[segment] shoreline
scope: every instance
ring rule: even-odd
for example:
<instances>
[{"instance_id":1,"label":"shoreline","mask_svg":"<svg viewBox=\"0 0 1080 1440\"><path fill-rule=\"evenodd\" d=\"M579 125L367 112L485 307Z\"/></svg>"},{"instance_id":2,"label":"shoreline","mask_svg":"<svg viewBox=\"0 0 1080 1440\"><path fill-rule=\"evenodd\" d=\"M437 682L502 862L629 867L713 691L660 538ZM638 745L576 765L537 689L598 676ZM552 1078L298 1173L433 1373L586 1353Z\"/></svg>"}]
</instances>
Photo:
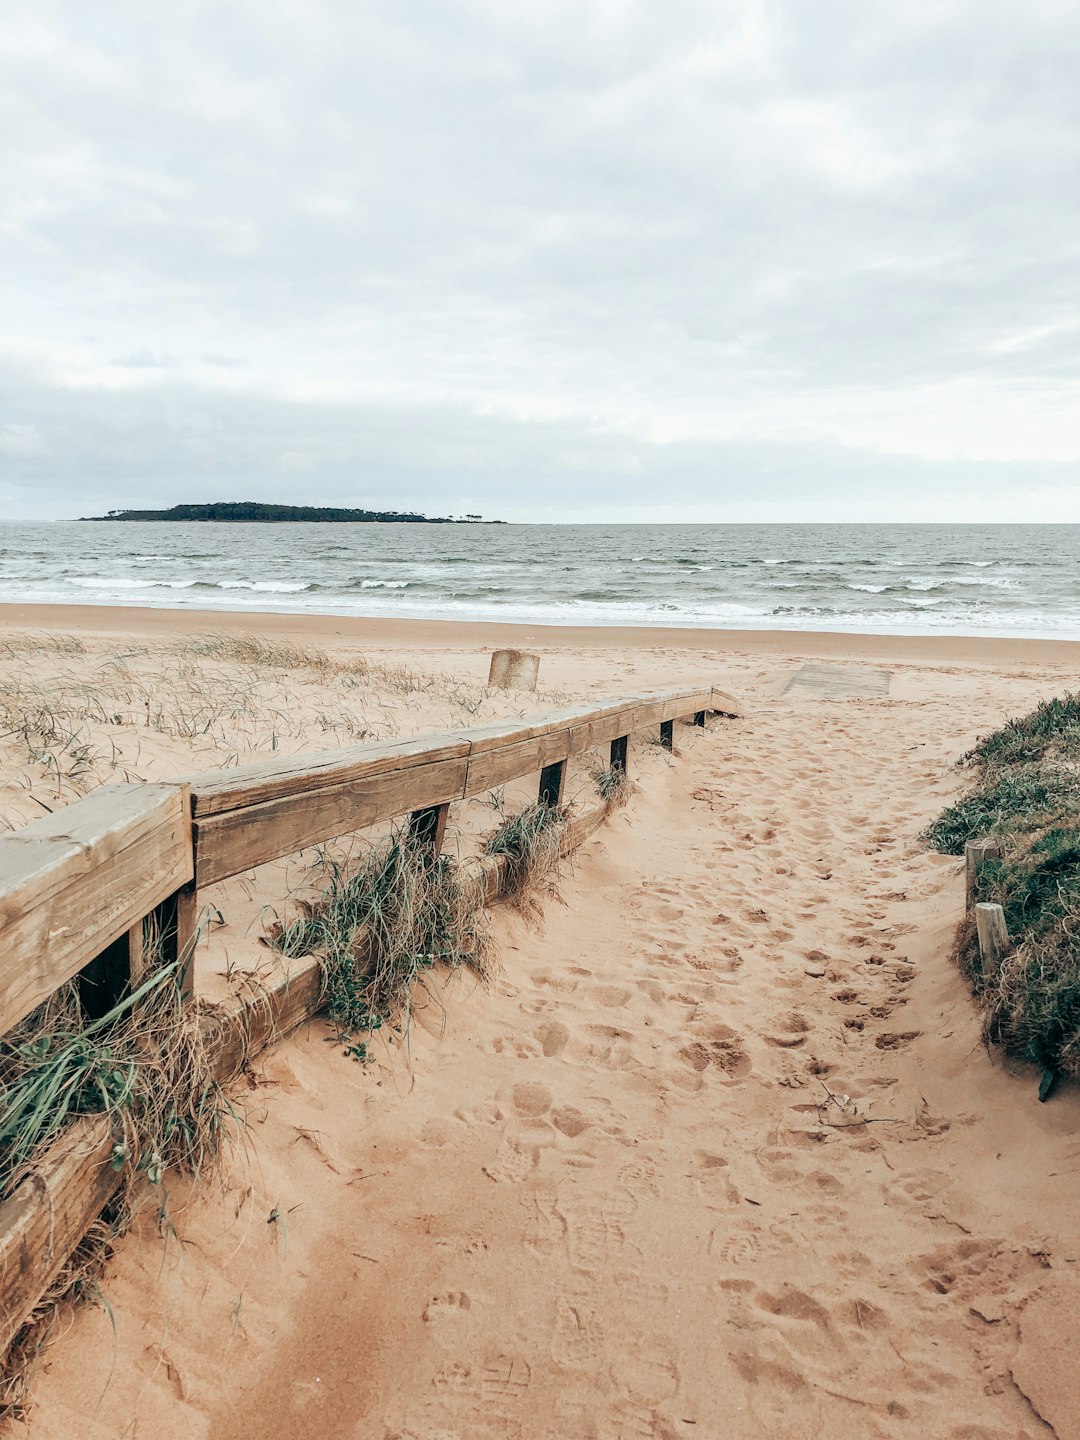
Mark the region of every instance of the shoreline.
<instances>
[{"instance_id":1,"label":"shoreline","mask_svg":"<svg viewBox=\"0 0 1080 1440\"><path fill-rule=\"evenodd\" d=\"M535 645L553 651L583 648L640 650L659 649L864 660L961 662L999 666L1003 664L1060 665L1080 669L1080 640L949 634L911 634L768 629L687 628L651 626L570 626L533 623L367 617L280 611L233 611L109 605L43 604L0 602L0 628L21 631L45 630L106 636L136 633L165 635L224 632L272 635L326 645L363 643L381 648L426 649Z\"/></svg>"}]
</instances>

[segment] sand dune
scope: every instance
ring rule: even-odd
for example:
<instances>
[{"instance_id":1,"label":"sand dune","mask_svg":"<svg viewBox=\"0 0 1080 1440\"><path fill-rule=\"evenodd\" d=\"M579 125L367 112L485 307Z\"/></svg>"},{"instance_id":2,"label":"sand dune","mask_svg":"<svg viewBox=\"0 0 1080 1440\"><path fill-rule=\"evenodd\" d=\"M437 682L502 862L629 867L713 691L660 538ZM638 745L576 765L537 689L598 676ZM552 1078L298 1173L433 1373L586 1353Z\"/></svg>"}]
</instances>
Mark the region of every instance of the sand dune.
<instances>
[{"instance_id":1,"label":"sand dune","mask_svg":"<svg viewBox=\"0 0 1080 1440\"><path fill-rule=\"evenodd\" d=\"M494 918L502 973L490 991L460 980L418 1011L408 1046L381 1046L373 1066L354 1065L315 1023L273 1053L247 1095L248 1144L225 1188L172 1188L164 1237L148 1209L102 1282L111 1310L83 1308L38 1373L30 1418L11 1429L39 1440L141 1436L374 1440L853 1436L995 1440L1080 1435L1074 1360L1080 1340L1080 1259L1075 1198L1080 1102L1070 1089L1039 1107L1031 1074L985 1053L965 987L946 957L963 898L959 862L924 852L917 833L958 787L951 762L979 733L1062 685L1073 659L1067 646L1022 659L986 646L973 658L927 641L920 655L888 641L790 644L628 642L595 635L572 650L544 635L543 675L569 693L607 693L710 676L746 697L746 718L676 731L677 754L635 745L636 795L579 854L537 929L503 907ZM891 671L887 695L856 699L785 687L807 656ZM478 675L484 663L473 640L430 628L417 650Z\"/></svg>"}]
</instances>

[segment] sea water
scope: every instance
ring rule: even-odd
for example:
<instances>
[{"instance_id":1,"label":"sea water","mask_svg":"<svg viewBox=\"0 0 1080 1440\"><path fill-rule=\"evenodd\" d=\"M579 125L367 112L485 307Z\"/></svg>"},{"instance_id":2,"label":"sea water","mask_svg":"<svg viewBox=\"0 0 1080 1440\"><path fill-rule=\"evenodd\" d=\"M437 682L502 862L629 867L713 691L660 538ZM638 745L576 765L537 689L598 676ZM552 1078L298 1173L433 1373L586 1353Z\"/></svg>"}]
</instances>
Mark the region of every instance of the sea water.
<instances>
[{"instance_id":1,"label":"sea water","mask_svg":"<svg viewBox=\"0 0 1080 1440\"><path fill-rule=\"evenodd\" d=\"M575 624L952 633L1080 638L1080 526L794 525L505 525L125 523L56 522L45 524L0 524L0 601L129 605Z\"/></svg>"}]
</instances>

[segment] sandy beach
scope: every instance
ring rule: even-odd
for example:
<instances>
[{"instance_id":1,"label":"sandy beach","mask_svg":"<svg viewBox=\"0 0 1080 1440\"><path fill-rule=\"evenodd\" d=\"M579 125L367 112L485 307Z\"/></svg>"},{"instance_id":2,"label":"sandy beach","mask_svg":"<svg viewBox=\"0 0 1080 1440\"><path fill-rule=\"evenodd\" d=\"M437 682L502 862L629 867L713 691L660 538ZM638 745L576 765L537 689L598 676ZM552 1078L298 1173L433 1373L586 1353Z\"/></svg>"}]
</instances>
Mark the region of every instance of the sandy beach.
<instances>
[{"instance_id":1,"label":"sandy beach","mask_svg":"<svg viewBox=\"0 0 1080 1440\"><path fill-rule=\"evenodd\" d=\"M1068 1085L1038 1105L1034 1071L985 1050L974 1005L948 954L964 904L962 862L926 851L918 834L962 786L954 761L980 734L1077 682L1080 642L740 631L601 630L267 615L0 605L0 703L57 717L51 764L8 724L0 743L0 815L13 827L112 779L163 779L252 759L414 734L666 686L714 683L741 696L744 716L677 728L674 755L639 734L631 745L632 797L566 866L537 923L502 905L492 915L499 976L486 988L460 974L421 999L406 1043L376 1039L372 1064L357 1065L316 1021L267 1054L235 1099L245 1126L223 1182L167 1181L168 1207L153 1193L101 1279L101 1302L75 1311L35 1371L28 1410L7 1432L35 1440L166 1436L180 1440L466 1440L869 1437L998 1440L1080 1436L1080 1245L1075 1228L1080 1096ZM219 919L198 957L198 989L211 999L268 959L260 928L306 881L298 858L214 888ZM486 690L489 652L508 643L540 654L538 695ZM489 801L463 804L448 843L466 848L493 823ZM215 642L254 635L267 649L253 661ZM585 764L571 774L571 797L589 788ZM502 797L508 807L532 793L525 783Z\"/></svg>"}]
</instances>

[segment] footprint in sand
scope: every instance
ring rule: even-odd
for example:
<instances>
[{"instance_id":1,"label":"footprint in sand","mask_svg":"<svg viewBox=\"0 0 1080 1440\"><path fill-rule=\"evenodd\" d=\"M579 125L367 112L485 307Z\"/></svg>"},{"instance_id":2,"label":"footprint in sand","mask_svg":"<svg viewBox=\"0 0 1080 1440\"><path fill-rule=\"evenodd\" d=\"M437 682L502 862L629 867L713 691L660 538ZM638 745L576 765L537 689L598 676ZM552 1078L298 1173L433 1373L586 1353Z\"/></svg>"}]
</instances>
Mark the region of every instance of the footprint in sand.
<instances>
[{"instance_id":1,"label":"footprint in sand","mask_svg":"<svg viewBox=\"0 0 1080 1440\"><path fill-rule=\"evenodd\" d=\"M537 1117L545 1114L551 1108L553 1097L547 1086L532 1082L524 1082L514 1086L512 1092L512 1104L519 1115L530 1117Z\"/></svg>"},{"instance_id":2,"label":"footprint in sand","mask_svg":"<svg viewBox=\"0 0 1080 1440\"><path fill-rule=\"evenodd\" d=\"M551 1058L558 1056L565 1049L570 1037L570 1033L566 1025L557 1021L549 1021L538 1027L536 1035L541 1045L544 1057Z\"/></svg>"},{"instance_id":3,"label":"footprint in sand","mask_svg":"<svg viewBox=\"0 0 1080 1440\"><path fill-rule=\"evenodd\" d=\"M523 1182L539 1163L539 1147L505 1137L501 1143L494 1159L482 1167L484 1175L496 1183L505 1183L516 1184Z\"/></svg>"},{"instance_id":4,"label":"footprint in sand","mask_svg":"<svg viewBox=\"0 0 1080 1440\"><path fill-rule=\"evenodd\" d=\"M743 1042L737 1032L724 1025L715 1023L701 1030L698 1036L680 1052L691 1069L698 1072L713 1069L722 1082L734 1084L744 1079L752 1072L752 1062Z\"/></svg>"}]
</instances>

